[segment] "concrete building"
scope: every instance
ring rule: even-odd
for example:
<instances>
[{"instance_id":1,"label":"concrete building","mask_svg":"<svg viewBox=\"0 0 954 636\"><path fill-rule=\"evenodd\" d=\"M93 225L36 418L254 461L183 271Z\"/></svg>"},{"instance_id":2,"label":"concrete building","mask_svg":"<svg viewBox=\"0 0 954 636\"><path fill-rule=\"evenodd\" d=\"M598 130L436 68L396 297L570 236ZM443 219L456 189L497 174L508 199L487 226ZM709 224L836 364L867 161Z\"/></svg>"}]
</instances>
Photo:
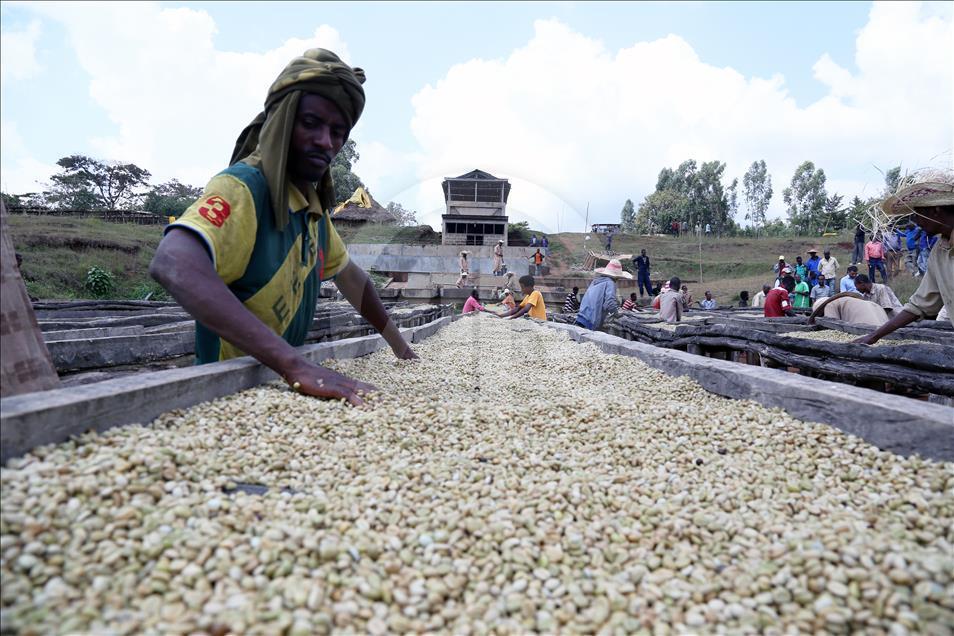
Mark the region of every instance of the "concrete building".
<instances>
[{"instance_id":1,"label":"concrete building","mask_svg":"<svg viewBox=\"0 0 954 636\"><path fill-rule=\"evenodd\" d=\"M493 246L501 239L507 244L508 218L505 213L511 185L507 179L501 179L480 170L475 170L455 178L445 178L442 184L446 206L446 212L442 217L442 245Z\"/></svg>"}]
</instances>

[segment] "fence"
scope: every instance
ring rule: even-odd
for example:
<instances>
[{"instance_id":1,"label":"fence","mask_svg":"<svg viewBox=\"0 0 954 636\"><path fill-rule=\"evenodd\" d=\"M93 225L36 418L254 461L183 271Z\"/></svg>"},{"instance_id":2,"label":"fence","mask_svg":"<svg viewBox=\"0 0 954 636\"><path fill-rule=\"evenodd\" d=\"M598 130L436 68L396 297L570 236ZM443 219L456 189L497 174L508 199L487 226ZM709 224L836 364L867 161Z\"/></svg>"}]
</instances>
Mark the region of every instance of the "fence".
<instances>
[{"instance_id":1,"label":"fence","mask_svg":"<svg viewBox=\"0 0 954 636\"><path fill-rule=\"evenodd\" d=\"M37 215L70 217L95 218L110 222L129 223L144 225L168 224L168 216L156 214L150 212L129 210L90 210L68 209L51 209L42 207L12 206L8 208L9 215Z\"/></svg>"}]
</instances>

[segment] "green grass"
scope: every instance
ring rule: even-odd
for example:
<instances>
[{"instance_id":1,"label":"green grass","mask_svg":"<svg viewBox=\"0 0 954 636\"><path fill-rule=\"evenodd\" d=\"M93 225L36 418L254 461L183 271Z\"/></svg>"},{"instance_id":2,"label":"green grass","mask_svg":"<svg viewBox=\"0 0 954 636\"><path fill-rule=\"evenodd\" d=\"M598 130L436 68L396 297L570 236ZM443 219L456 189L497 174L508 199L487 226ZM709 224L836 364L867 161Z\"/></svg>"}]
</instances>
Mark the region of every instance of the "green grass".
<instances>
[{"instance_id":1,"label":"green grass","mask_svg":"<svg viewBox=\"0 0 954 636\"><path fill-rule=\"evenodd\" d=\"M113 273L116 285L112 298L121 299L142 298L148 290L160 290L148 275L148 266L162 235L163 227L113 223L91 218L8 215L8 222L15 249L24 258L21 269L29 294L44 299L70 299L91 297L84 287L87 271L95 266Z\"/></svg>"}]
</instances>

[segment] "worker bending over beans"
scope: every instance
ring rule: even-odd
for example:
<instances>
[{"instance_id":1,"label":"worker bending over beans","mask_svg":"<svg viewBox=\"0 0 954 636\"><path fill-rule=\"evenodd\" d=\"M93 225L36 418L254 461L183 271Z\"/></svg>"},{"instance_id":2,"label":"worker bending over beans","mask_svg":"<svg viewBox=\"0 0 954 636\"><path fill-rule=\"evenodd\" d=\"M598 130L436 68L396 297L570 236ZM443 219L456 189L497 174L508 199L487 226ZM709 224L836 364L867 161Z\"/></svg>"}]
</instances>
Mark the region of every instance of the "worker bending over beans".
<instances>
[{"instance_id":1,"label":"worker bending over beans","mask_svg":"<svg viewBox=\"0 0 954 636\"><path fill-rule=\"evenodd\" d=\"M399 359L417 358L388 315L367 274L351 261L328 213L335 201L330 166L365 107L364 71L346 65L333 52L313 48L289 63L269 89L264 110L244 129L235 145L230 166L211 179L201 196L182 217L167 227L149 271L196 320L195 362L202 364L249 354L272 369L299 392L315 396L346 399L355 405L363 402L357 393L375 388L310 362L294 349L303 344L313 320L321 281L334 279L340 292L384 338Z\"/></svg>"}]
</instances>

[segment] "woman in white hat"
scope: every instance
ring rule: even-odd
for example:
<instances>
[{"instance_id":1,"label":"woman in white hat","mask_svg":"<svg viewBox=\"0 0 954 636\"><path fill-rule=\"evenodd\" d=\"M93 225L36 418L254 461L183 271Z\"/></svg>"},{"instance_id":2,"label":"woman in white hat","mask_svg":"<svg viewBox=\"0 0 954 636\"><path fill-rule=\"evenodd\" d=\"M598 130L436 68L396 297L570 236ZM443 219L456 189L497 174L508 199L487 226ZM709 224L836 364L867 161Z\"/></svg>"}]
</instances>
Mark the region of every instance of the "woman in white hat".
<instances>
[{"instance_id":1,"label":"woman in white hat","mask_svg":"<svg viewBox=\"0 0 954 636\"><path fill-rule=\"evenodd\" d=\"M927 173L924 179L903 188L882 203L882 211L889 217L913 216L919 226L928 234L941 236L928 259L927 269L917 290L910 298L907 304L888 321L873 332L853 342L872 345L886 335L916 320L939 315L946 306L949 314L954 306L954 171L944 170ZM950 319L954 324L954 315Z\"/></svg>"},{"instance_id":2,"label":"woman in white hat","mask_svg":"<svg viewBox=\"0 0 954 636\"><path fill-rule=\"evenodd\" d=\"M513 295L512 291L509 289L505 289L503 293L504 295L501 303L506 306L508 311L516 308L516 304Z\"/></svg>"},{"instance_id":3,"label":"woman in white hat","mask_svg":"<svg viewBox=\"0 0 954 636\"><path fill-rule=\"evenodd\" d=\"M632 275L623 270L621 263L618 259L612 259L605 268L597 268L595 272L597 276L587 289L580 303L580 307L577 313L576 324L591 330L600 328L607 315L616 313L619 308L616 285L616 278L632 279Z\"/></svg>"}]
</instances>

